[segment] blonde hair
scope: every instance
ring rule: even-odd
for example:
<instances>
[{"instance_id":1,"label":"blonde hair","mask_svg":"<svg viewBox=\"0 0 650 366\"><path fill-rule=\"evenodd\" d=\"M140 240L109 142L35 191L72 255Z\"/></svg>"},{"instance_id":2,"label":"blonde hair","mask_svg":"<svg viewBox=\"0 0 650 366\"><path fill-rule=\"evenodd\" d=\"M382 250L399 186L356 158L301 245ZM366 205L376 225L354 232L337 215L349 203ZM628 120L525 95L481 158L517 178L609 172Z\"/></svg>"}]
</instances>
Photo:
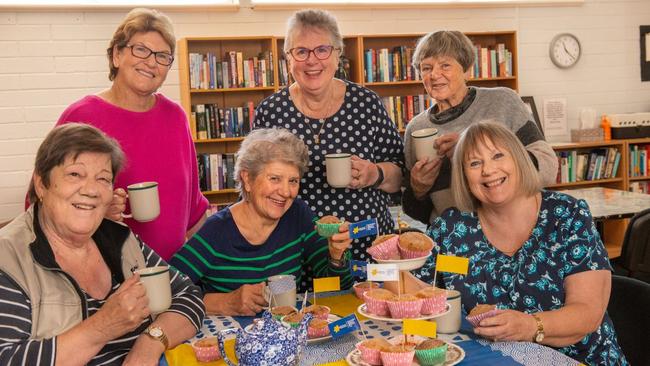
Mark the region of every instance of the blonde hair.
<instances>
[{"instance_id":1,"label":"blonde hair","mask_svg":"<svg viewBox=\"0 0 650 366\"><path fill-rule=\"evenodd\" d=\"M454 199L457 207L463 211L475 211L482 203L471 193L464 170L464 164L470 154L476 151L477 146L491 144L510 153L514 161L515 169L519 184L518 193L530 196L540 191L542 187L539 175L527 151L515 134L502 123L491 120L485 120L470 125L460 136L455 149L452 161L452 180L451 184Z\"/></svg>"},{"instance_id":2,"label":"blonde hair","mask_svg":"<svg viewBox=\"0 0 650 366\"><path fill-rule=\"evenodd\" d=\"M113 37L107 49L107 55L109 62L109 80L113 81L118 73L118 69L113 63L113 56L115 48L120 50L127 46L130 39L137 33L158 32L170 47L172 56L175 51L176 41L171 20L164 14L154 9L142 8L135 8L129 12L113 34Z\"/></svg>"}]
</instances>

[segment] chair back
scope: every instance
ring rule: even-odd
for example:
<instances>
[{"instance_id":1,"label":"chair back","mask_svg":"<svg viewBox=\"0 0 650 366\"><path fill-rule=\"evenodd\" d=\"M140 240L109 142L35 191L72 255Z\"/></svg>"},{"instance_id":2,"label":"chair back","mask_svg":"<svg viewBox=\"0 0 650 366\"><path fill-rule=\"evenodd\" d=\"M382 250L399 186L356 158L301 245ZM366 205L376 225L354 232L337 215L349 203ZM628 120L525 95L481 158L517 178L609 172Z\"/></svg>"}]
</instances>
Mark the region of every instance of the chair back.
<instances>
[{"instance_id":1,"label":"chair back","mask_svg":"<svg viewBox=\"0 0 650 366\"><path fill-rule=\"evenodd\" d=\"M622 247L621 256L619 262L629 273L629 277L636 278L646 282L650 282L650 208L636 214L630 221L627 227Z\"/></svg>"},{"instance_id":2,"label":"chair back","mask_svg":"<svg viewBox=\"0 0 650 366\"><path fill-rule=\"evenodd\" d=\"M648 352L647 330L650 329L650 316L648 316L648 309L650 309L650 284L628 277L612 275L612 289L607 310L616 330L619 344L622 349L624 354L631 365L650 365L650 352Z\"/></svg>"}]
</instances>

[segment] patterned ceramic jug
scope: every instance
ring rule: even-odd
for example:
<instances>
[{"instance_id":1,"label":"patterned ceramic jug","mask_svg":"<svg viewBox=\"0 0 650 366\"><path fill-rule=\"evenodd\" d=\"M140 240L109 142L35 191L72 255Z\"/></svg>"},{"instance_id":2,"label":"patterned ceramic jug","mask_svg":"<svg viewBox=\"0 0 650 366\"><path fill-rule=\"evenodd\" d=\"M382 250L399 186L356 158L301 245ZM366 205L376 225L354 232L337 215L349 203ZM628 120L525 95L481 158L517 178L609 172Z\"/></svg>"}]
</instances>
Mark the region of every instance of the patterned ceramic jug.
<instances>
[{"instance_id":1,"label":"patterned ceramic jug","mask_svg":"<svg viewBox=\"0 0 650 366\"><path fill-rule=\"evenodd\" d=\"M222 330L217 333L219 348L225 362L231 366L235 366L228 358L225 351L225 335L236 332L235 351L239 366L299 366L300 355L307 339L307 325L313 314L305 314L298 328L292 328L288 325L273 319L270 311L265 311L262 318L257 320L250 326L245 329L237 328Z\"/></svg>"}]
</instances>

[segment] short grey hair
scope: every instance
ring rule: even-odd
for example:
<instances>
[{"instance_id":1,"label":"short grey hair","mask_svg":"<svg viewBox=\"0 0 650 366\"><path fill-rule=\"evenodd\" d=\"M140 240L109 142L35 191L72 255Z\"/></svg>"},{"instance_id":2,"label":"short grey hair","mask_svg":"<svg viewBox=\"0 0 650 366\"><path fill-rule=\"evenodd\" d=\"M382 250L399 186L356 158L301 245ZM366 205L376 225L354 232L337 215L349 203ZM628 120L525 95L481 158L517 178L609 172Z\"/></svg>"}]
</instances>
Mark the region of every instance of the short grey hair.
<instances>
[{"instance_id":1,"label":"short grey hair","mask_svg":"<svg viewBox=\"0 0 650 366\"><path fill-rule=\"evenodd\" d=\"M425 59L431 57L436 57L446 56L454 58L462 67L465 73L475 62L475 48L471 41L466 35L459 31L455 31L441 30L442 31L431 32L420 38L416 46L413 56L412 66L419 72L421 62Z\"/></svg>"},{"instance_id":2,"label":"short grey hair","mask_svg":"<svg viewBox=\"0 0 650 366\"><path fill-rule=\"evenodd\" d=\"M286 129L276 128L268 129L257 129L248 134L244 140L235 156L234 179L236 183L236 188L245 200L248 198L247 193L243 188L243 184L241 176L243 171L248 172L250 178L253 180L258 176L267 164L274 162L280 162L292 165L298 168L300 177L307 171L309 162L309 153L307 148L303 141Z\"/></svg>"},{"instance_id":3,"label":"short grey hair","mask_svg":"<svg viewBox=\"0 0 650 366\"><path fill-rule=\"evenodd\" d=\"M479 144L485 145L489 142L496 147L503 149L510 153L514 161L516 173L519 181L518 193L530 196L540 191L542 186L539 174L532 161L527 151L515 134L502 123L492 120L485 120L470 125L460 136L455 149L452 161L452 191L456 205L460 210L474 212L482 203L474 196L470 190L464 170L464 164L471 153L475 152Z\"/></svg>"},{"instance_id":4,"label":"short grey hair","mask_svg":"<svg viewBox=\"0 0 650 366\"><path fill-rule=\"evenodd\" d=\"M332 45L336 48L340 48L342 54L344 47L343 39L336 19L331 13L324 10L316 9L306 9L295 12L288 20L284 46L284 52L287 53L293 46L293 36L298 32L310 29L318 29L324 31L330 35Z\"/></svg>"}]
</instances>

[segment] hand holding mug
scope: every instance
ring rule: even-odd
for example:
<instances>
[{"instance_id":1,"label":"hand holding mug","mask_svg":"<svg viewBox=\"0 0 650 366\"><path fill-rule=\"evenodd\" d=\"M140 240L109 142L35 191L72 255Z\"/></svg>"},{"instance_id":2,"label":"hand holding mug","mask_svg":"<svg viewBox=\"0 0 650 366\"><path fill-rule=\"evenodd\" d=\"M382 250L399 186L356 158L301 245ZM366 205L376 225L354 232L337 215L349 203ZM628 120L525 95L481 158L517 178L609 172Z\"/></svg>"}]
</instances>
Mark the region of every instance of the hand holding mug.
<instances>
[{"instance_id":1,"label":"hand holding mug","mask_svg":"<svg viewBox=\"0 0 650 366\"><path fill-rule=\"evenodd\" d=\"M115 221L122 221L124 215L122 215L126 208L127 195L126 191L122 188L116 188L113 193L113 198L109 208L106 213L105 218Z\"/></svg>"},{"instance_id":2,"label":"hand holding mug","mask_svg":"<svg viewBox=\"0 0 650 366\"><path fill-rule=\"evenodd\" d=\"M441 136L435 140L434 145L437 149L440 156L446 156L451 159L453 156L454 150L459 138L459 133L455 132L447 134Z\"/></svg>"},{"instance_id":3,"label":"hand holding mug","mask_svg":"<svg viewBox=\"0 0 650 366\"><path fill-rule=\"evenodd\" d=\"M226 302L226 312L222 315L234 315L253 316L260 312L267 303L264 296L265 283L259 283L257 284L245 284L229 294L233 294Z\"/></svg>"},{"instance_id":4,"label":"hand holding mug","mask_svg":"<svg viewBox=\"0 0 650 366\"><path fill-rule=\"evenodd\" d=\"M417 161L412 168L410 172L410 183L414 193L415 197L420 199L424 197L435 182L439 174L442 163L442 159L433 159L425 158L425 159Z\"/></svg>"},{"instance_id":5,"label":"hand holding mug","mask_svg":"<svg viewBox=\"0 0 650 366\"><path fill-rule=\"evenodd\" d=\"M339 233L335 234L328 238L328 245L329 249L330 257L336 259L341 259L345 251L350 247L352 240L349 234L349 222L345 222L339 226Z\"/></svg>"},{"instance_id":6,"label":"hand holding mug","mask_svg":"<svg viewBox=\"0 0 650 366\"><path fill-rule=\"evenodd\" d=\"M145 288L140 281L140 276L136 274L123 282L114 294L108 297L105 303L93 317L101 319L98 323L101 333L106 334L110 341L137 328L145 318L149 316L148 301Z\"/></svg>"},{"instance_id":7,"label":"hand holding mug","mask_svg":"<svg viewBox=\"0 0 650 366\"><path fill-rule=\"evenodd\" d=\"M371 161L362 159L355 155L351 156L352 169L351 171L352 179L348 187L352 189L359 189L371 186L376 182L379 175L377 165Z\"/></svg>"}]
</instances>

